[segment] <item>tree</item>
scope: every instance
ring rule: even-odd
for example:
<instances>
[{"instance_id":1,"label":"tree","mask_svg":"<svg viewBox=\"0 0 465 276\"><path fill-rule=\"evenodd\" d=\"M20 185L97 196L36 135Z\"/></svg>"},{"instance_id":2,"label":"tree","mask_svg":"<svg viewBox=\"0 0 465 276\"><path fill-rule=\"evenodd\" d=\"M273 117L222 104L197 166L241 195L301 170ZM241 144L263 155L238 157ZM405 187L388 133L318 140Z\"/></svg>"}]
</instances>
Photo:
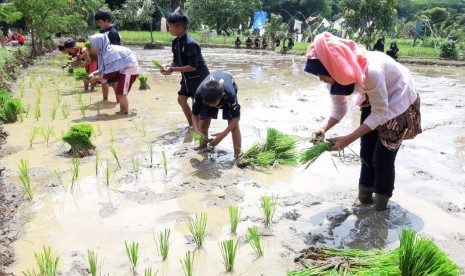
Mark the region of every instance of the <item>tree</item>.
<instances>
[{"instance_id":1,"label":"tree","mask_svg":"<svg viewBox=\"0 0 465 276\"><path fill-rule=\"evenodd\" d=\"M285 37L285 34L288 28L288 25L282 22L282 17L283 16L272 13L270 16L270 20L266 23L265 28L266 34L270 37L270 41L273 51L275 48L275 42L277 38L281 39Z\"/></svg>"},{"instance_id":2,"label":"tree","mask_svg":"<svg viewBox=\"0 0 465 276\"><path fill-rule=\"evenodd\" d=\"M328 17L332 15L332 9L333 1L329 0L263 0L263 9L272 13L281 14L283 17L283 21L287 22L294 18L300 20L304 20L309 16L313 16L320 15L324 17ZM334 12L338 13L337 8Z\"/></svg>"},{"instance_id":3,"label":"tree","mask_svg":"<svg viewBox=\"0 0 465 276\"><path fill-rule=\"evenodd\" d=\"M185 5L186 11L190 18L193 25L197 25L204 24L220 33L224 32L229 35L229 30L232 28L237 28L241 24L245 26L249 17L253 18L253 14L261 5L261 0L187 0Z\"/></svg>"},{"instance_id":4,"label":"tree","mask_svg":"<svg viewBox=\"0 0 465 276\"><path fill-rule=\"evenodd\" d=\"M376 36L380 33L389 31L397 14L395 7L397 3L397 0L340 0L341 9L345 20L346 27L350 28L357 35L356 39L363 44L369 49L374 41Z\"/></svg>"},{"instance_id":5,"label":"tree","mask_svg":"<svg viewBox=\"0 0 465 276\"><path fill-rule=\"evenodd\" d=\"M9 3L4 3L6 4L0 4L0 22L4 22L8 24L20 19L21 19L22 15L22 14L15 9L15 6Z\"/></svg>"},{"instance_id":6,"label":"tree","mask_svg":"<svg viewBox=\"0 0 465 276\"><path fill-rule=\"evenodd\" d=\"M151 0L127 0L122 6L122 8L116 12L119 16L119 18L122 22L123 25L128 23L132 23L136 25L137 29L140 29L140 23L148 23L150 26L151 42L154 43L153 34L153 15L156 9L155 3Z\"/></svg>"}]
</instances>

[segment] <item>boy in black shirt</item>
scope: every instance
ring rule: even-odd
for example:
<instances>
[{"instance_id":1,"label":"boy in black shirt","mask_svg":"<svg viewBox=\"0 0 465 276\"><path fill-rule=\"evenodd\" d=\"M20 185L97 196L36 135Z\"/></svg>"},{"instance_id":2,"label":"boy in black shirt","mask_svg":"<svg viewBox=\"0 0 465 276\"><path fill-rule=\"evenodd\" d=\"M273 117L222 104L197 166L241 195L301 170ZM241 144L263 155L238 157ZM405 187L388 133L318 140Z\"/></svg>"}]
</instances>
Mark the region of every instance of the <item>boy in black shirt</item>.
<instances>
[{"instance_id":1,"label":"boy in black shirt","mask_svg":"<svg viewBox=\"0 0 465 276\"><path fill-rule=\"evenodd\" d=\"M240 106L237 100L237 93L238 89L233 77L228 73L220 71L216 71L207 76L199 86L195 94L192 108L194 128L196 132L208 138L208 132L212 118L217 119L219 109L222 109L223 119L228 121L228 125L226 129L219 133L211 135L215 138L209 142L209 146L216 147L231 131L233 141L234 153L235 159L241 154L241 134L239 126L240 114ZM201 143L200 147L206 147L208 142L205 138L205 142Z\"/></svg>"},{"instance_id":2,"label":"boy in black shirt","mask_svg":"<svg viewBox=\"0 0 465 276\"><path fill-rule=\"evenodd\" d=\"M187 14L180 8L179 8L167 17L167 21L169 25L169 30L172 35L177 37L172 42L173 61L169 64L165 65L161 72L164 75L169 75L175 72L182 72L181 88L178 92L178 101L189 124L189 126L193 126L192 117L192 112L187 100L193 97L199 85L209 73L208 68L202 55L200 46L187 32L189 21Z\"/></svg>"},{"instance_id":3,"label":"boy in black shirt","mask_svg":"<svg viewBox=\"0 0 465 276\"><path fill-rule=\"evenodd\" d=\"M115 45L121 45L121 39L116 28L111 24L111 14L107 11L99 9L95 15L95 21L96 21L101 33L105 34L109 37L110 44ZM108 100L109 89L109 85L112 85L116 97L116 86L118 82L119 78L115 77L109 79L102 82L102 88L103 100L106 101Z\"/></svg>"}]
</instances>

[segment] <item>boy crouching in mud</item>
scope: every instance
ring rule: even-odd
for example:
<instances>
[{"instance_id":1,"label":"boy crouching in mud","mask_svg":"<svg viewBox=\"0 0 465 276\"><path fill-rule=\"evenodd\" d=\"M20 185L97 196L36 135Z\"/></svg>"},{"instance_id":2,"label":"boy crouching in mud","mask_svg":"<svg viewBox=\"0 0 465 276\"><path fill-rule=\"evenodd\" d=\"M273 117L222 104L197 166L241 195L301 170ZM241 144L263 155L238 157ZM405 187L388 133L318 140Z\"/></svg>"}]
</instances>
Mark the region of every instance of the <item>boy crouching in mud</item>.
<instances>
[{"instance_id":1,"label":"boy crouching in mud","mask_svg":"<svg viewBox=\"0 0 465 276\"><path fill-rule=\"evenodd\" d=\"M206 77L199 86L194 96L192 112L194 130L205 137L208 137L208 132L212 118L217 119L219 109L222 109L223 119L228 121L228 125L221 133L211 134L215 138L209 141L205 138L200 144L200 148L204 148L208 146L215 147L231 132L232 136L234 151L234 156L236 160L241 152L241 134L239 126L240 114L240 106L237 100L237 93L238 89L234 79L231 74L220 71L215 71Z\"/></svg>"}]
</instances>

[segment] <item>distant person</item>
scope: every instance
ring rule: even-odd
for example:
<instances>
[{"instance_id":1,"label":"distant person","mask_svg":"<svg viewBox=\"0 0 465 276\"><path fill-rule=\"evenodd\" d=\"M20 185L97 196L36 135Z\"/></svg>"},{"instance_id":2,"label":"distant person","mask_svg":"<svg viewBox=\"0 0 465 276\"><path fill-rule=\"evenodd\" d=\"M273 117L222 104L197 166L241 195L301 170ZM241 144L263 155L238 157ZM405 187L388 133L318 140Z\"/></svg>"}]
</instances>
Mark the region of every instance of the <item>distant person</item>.
<instances>
[{"instance_id":1,"label":"distant person","mask_svg":"<svg viewBox=\"0 0 465 276\"><path fill-rule=\"evenodd\" d=\"M5 48L7 43L8 37L8 25L4 22L0 22L0 43L3 49L4 48Z\"/></svg>"},{"instance_id":2,"label":"distant person","mask_svg":"<svg viewBox=\"0 0 465 276\"><path fill-rule=\"evenodd\" d=\"M240 47L242 43L242 42L238 36L235 41L235 46L236 48L240 48Z\"/></svg>"},{"instance_id":3,"label":"distant person","mask_svg":"<svg viewBox=\"0 0 465 276\"><path fill-rule=\"evenodd\" d=\"M396 43L394 42L390 44L390 48L386 51L386 54L393 58L395 60L399 59L398 58L398 56L399 48L398 48Z\"/></svg>"},{"instance_id":4,"label":"distant person","mask_svg":"<svg viewBox=\"0 0 465 276\"><path fill-rule=\"evenodd\" d=\"M11 41L12 46L24 45L25 41L24 42L24 38L21 33L20 34L17 30L13 30L7 41L7 43L10 43Z\"/></svg>"},{"instance_id":5,"label":"distant person","mask_svg":"<svg viewBox=\"0 0 465 276\"><path fill-rule=\"evenodd\" d=\"M276 47L279 47L281 42L279 38L277 38L275 42Z\"/></svg>"},{"instance_id":6,"label":"distant person","mask_svg":"<svg viewBox=\"0 0 465 276\"><path fill-rule=\"evenodd\" d=\"M100 9L99 9L95 15L94 18L100 30L100 33L107 35L109 39L111 45L121 45L121 39L117 30L114 26L111 21L112 20L110 12ZM108 101L109 90L109 86L112 85L116 97L118 102L118 98L116 95L116 86L118 82L118 78L114 78L106 79L102 80L102 95L104 101Z\"/></svg>"},{"instance_id":7,"label":"distant person","mask_svg":"<svg viewBox=\"0 0 465 276\"><path fill-rule=\"evenodd\" d=\"M268 41L266 37L264 37L262 41L262 47L263 49L267 49L268 47Z\"/></svg>"},{"instance_id":8,"label":"distant person","mask_svg":"<svg viewBox=\"0 0 465 276\"><path fill-rule=\"evenodd\" d=\"M409 70L384 54L376 51L367 51L351 40L339 38L327 32L318 35L308 49L305 71L318 76L321 81L327 82L332 102L331 115L322 123L321 127L312 134L313 141L320 141L325 139L325 134L343 119L349 110L351 100L361 108L360 126L352 132L345 135L328 139L334 143L329 150L334 151L341 151L360 137L360 150L361 166L358 198L361 204L374 204L377 211L385 210L393 193L395 178L395 162L396 156L404 139L412 139L421 132L420 98L412 76Z\"/></svg>"},{"instance_id":9,"label":"distant person","mask_svg":"<svg viewBox=\"0 0 465 276\"><path fill-rule=\"evenodd\" d=\"M384 44L385 42L383 38L379 38L373 47L374 52L375 51L379 51L384 53Z\"/></svg>"},{"instance_id":10,"label":"distant person","mask_svg":"<svg viewBox=\"0 0 465 276\"><path fill-rule=\"evenodd\" d=\"M251 38L249 37L251 36L249 36L246 41L246 46L247 48L251 48L253 44L253 42Z\"/></svg>"},{"instance_id":11,"label":"distant person","mask_svg":"<svg viewBox=\"0 0 465 276\"><path fill-rule=\"evenodd\" d=\"M294 41L292 37L289 37L288 42L288 47L287 45L288 50L291 50L294 46Z\"/></svg>"},{"instance_id":12,"label":"distant person","mask_svg":"<svg viewBox=\"0 0 465 276\"><path fill-rule=\"evenodd\" d=\"M190 127L193 125L191 108L188 103L188 98L193 98L197 89L200 84L209 74L209 70L203 57L200 46L187 32L189 25L189 18L183 9L179 8L168 16L167 21L169 25L170 34L176 37L172 43L173 62L165 65L161 72L164 75L169 75L175 72L180 72L182 75L181 86L178 92L178 103L181 107Z\"/></svg>"},{"instance_id":13,"label":"distant person","mask_svg":"<svg viewBox=\"0 0 465 276\"><path fill-rule=\"evenodd\" d=\"M64 48L64 44L63 46L62 44L58 46L58 50L63 54L67 54L68 56L68 51L67 53L65 46Z\"/></svg>"},{"instance_id":14,"label":"distant person","mask_svg":"<svg viewBox=\"0 0 465 276\"><path fill-rule=\"evenodd\" d=\"M240 114L241 107L238 102L237 95L238 89L234 79L231 74L220 71L215 71L206 77L199 86L195 94L194 99L192 113L193 113L194 131L208 138L208 133L211 122L211 119L217 119L219 109L222 109L222 118L228 121L228 126L222 132L211 135L215 138L209 141L206 139L201 143L200 148L204 148L208 145L212 147L217 146L230 132L232 135L234 155L236 160L241 152L241 134L239 126Z\"/></svg>"},{"instance_id":15,"label":"distant person","mask_svg":"<svg viewBox=\"0 0 465 276\"><path fill-rule=\"evenodd\" d=\"M258 36L257 36L254 41L255 48L258 49L260 48L260 41Z\"/></svg>"},{"instance_id":16,"label":"distant person","mask_svg":"<svg viewBox=\"0 0 465 276\"><path fill-rule=\"evenodd\" d=\"M139 69L137 60L133 51L125 47L117 45L111 45L108 36L103 34L96 34L89 37L90 42L92 46L90 53L98 55L98 71L91 74L90 82L94 84L105 79L117 78L116 95L120 104L120 114L127 115L129 114L129 102L127 96L133 84L138 79Z\"/></svg>"},{"instance_id":17,"label":"distant person","mask_svg":"<svg viewBox=\"0 0 465 276\"><path fill-rule=\"evenodd\" d=\"M64 43L63 47L65 52L69 54L73 58L65 64L62 68L69 66L76 67L84 67L89 75L97 70L97 57L95 54L91 54L88 49L86 49L83 43L77 43L73 40L69 40ZM90 90L94 91L95 85L90 83L88 80L84 80L84 88L87 92L89 89L90 84Z\"/></svg>"}]
</instances>

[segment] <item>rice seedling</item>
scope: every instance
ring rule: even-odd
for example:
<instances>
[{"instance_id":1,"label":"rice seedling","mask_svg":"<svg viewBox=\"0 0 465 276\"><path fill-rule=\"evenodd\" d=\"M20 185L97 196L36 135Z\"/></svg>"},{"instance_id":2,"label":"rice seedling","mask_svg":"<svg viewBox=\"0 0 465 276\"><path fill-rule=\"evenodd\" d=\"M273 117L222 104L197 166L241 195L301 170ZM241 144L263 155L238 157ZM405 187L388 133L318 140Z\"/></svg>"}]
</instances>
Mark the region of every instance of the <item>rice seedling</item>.
<instances>
[{"instance_id":1,"label":"rice seedling","mask_svg":"<svg viewBox=\"0 0 465 276\"><path fill-rule=\"evenodd\" d=\"M21 159L19 165L18 164L19 170L19 178L22 186L28 197L32 200L33 198L31 183L30 179L29 164L27 160Z\"/></svg>"},{"instance_id":2,"label":"rice seedling","mask_svg":"<svg viewBox=\"0 0 465 276\"><path fill-rule=\"evenodd\" d=\"M154 59L153 58L152 63L156 68L163 69L163 66L158 60Z\"/></svg>"},{"instance_id":3,"label":"rice seedling","mask_svg":"<svg viewBox=\"0 0 465 276\"><path fill-rule=\"evenodd\" d=\"M49 144L50 137L55 135L54 131L52 126L48 125L47 127L43 126L40 129L40 133L42 137L46 143L47 147Z\"/></svg>"},{"instance_id":4,"label":"rice seedling","mask_svg":"<svg viewBox=\"0 0 465 276\"><path fill-rule=\"evenodd\" d=\"M76 81L84 81L88 79L89 78L89 74L86 72L85 68L76 68L75 70L74 68L73 76Z\"/></svg>"},{"instance_id":5,"label":"rice seedling","mask_svg":"<svg viewBox=\"0 0 465 276\"><path fill-rule=\"evenodd\" d=\"M112 126L110 129L110 135L111 139L110 139L112 143L115 141L115 134Z\"/></svg>"},{"instance_id":6,"label":"rice seedling","mask_svg":"<svg viewBox=\"0 0 465 276\"><path fill-rule=\"evenodd\" d=\"M205 213L201 213L199 218L196 214L195 218L193 218L189 217L187 224L189 230L192 235L195 242L198 248L202 247L204 240L206 232L205 233L207 221L207 214Z\"/></svg>"},{"instance_id":7,"label":"rice seedling","mask_svg":"<svg viewBox=\"0 0 465 276\"><path fill-rule=\"evenodd\" d=\"M34 118L35 118L37 122L41 116L41 109L40 102L40 98L38 98L36 102L36 104L34 110Z\"/></svg>"},{"instance_id":8,"label":"rice seedling","mask_svg":"<svg viewBox=\"0 0 465 276\"><path fill-rule=\"evenodd\" d=\"M164 232L159 232L157 236L154 233L154 238L156 245L158 255L161 256L164 262L167 258L169 250L169 245L170 229L168 228L163 231Z\"/></svg>"},{"instance_id":9,"label":"rice seedling","mask_svg":"<svg viewBox=\"0 0 465 276\"><path fill-rule=\"evenodd\" d=\"M97 102L97 115L100 116L100 108L101 110L100 106L100 102Z\"/></svg>"},{"instance_id":10,"label":"rice seedling","mask_svg":"<svg viewBox=\"0 0 465 276\"><path fill-rule=\"evenodd\" d=\"M53 276L57 275L57 269L60 257L56 255L53 254L50 247L44 246L42 252L40 253L35 252L34 254L39 270L39 275L44 276Z\"/></svg>"},{"instance_id":11,"label":"rice seedling","mask_svg":"<svg viewBox=\"0 0 465 276\"><path fill-rule=\"evenodd\" d=\"M100 155L98 150L96 150L95 153L95 173L97 177L98 175L100 160Z\"/></svg>"},{"instance_id":12,"label":"rice seedling","mask_svg":"<svg viewBox=\"0 0 465 276\"><path fill-rule=\"evenodd\" d=\"M110 169L109 162L107 159L106 161L105 174L105 178L106 186L109 187L110 183Z\"/></svg>"},{"instance_id":13,"label":"rice seedling","mask_svg":"<svg viewBox=\"0 0 465 276\"><path fill-rule=\"evenodd\" d=\"M79 104L83 103L82 97L82 93L78 92L76 95L76 100Z\"/></svg>"},{"instance_id":14,"label":"rice seedling","mask_svg":"<svg viewBox=\"0 0 465 276\"><path fill-rule=\"evenodd\" d=\"M60 169L54 169L54 173L60 185L64 190L66 193L66 189L63 182L62 175L62 171L61 173Z\"/></svg>"},{"instance_id":15,"label":"rice seedling","mask_svg":"<svg viewBox=\"0 0 465 276\"><path fill-rule=\"evenodd\" d=\"M313 146L302 153L299 160L301 164L306 164L305 169L307 169L310 165L314 163L319 156L330 148L333 144L331 141L320 141L322 142L318 142Z\"/></svg>"},{"instance_id":16,"label":"rice seedling","mask_svg":"<svg viewBox=\"0 0 465 276\"><path fill-rule=\"evenodd\" d=\"M118 169L121 169L121 167L117 152L113 145L110 145L110 149L111 153L115 159L117 163Z\"/></svg>"},{"instance_id":17,"label":"rice seedling","mask_svg":"<svg viewBox=\"0 0 465 276\"><path fill-rule=\"evenodd\" d=\"M92 125L85 123L80 123L82 124L77 124L73 126L62 136L62 140L67 143L71 146L69 153L73 156L84 157L92 154L92 150L96 148L92 143L90 139L94 131Z\"/></svg>"},{"instance_id":18,"label":"rice seedling","mask_svg":"<svg viewBox=\"0 0 465 276\"><path fill-rule=\"evenodd\" d=\"M233 240L226 240L218 243L222 254L223 259L223 263L226 271L229 272L233 270L234 268L235 259L237 251L238 244L237 240L235 243Z\"/></svg>"},{"instance_id":19,"label":"rice seedling","mask_svg":"<svg viewBox=\"0 0 465 276\"><path fill-rule=\"evenodd\" d=\"M264 196L261 198L262 204L261 206L263 211L264 217L264 221L266 228L270 228L272 224L272 220L277 206L277 196Z\"/></svg>"},{"instance_id":20,"label":"rice seedling","mask_svg":"<svg viewBox=\"0 0 465 276\"><path fill-rule=\"evenodd\" d=\"M154 143L152 142L151 141L148 145L149 154L150 166L151 167L153 167L154 153Z\"/></svg>"},{"instance_id":21,"label":"rice seedling","mask_svg":"<svg viewBox=\"0 0 465 276\"><path fill-rule=\"evenodd\" d=\"M139 243L135 242L133 242L129 243L125 241L125 245L126 251L130 265L130 270L132 274L132 275L136 275L136 270L139 263Z\"/></svg>"},{"instance_id":22,"label":"rice seedling","mask_svg":"<svg viewBox=\"0 0 465 276\"><path fill-rule=\"evenodd\" d=\"M139 90L146 90L150 89L150 88L147 82L148 81L148 77L144 75L140 75L138 79L139 79L140 87L139 85Z\"/></svg>"},{"instance_id":23,"label":"rice seedling","mask_svg":"<svg viewBox=\"0 0 465 276\"><path fill-rule=\"evenodd\" d=\"M144 276L156 276L158 273L158 271L155 271L155 273L151 267L147 267L149 268L145 268L144 272Z\"/></svg>"},{"instance_id":24,"label":"rice seedling","mask_svg":"<svg viewBox=\"0 0 465 276\"><path fill-rule=\"evenodd\" d=\"M78 158L73 158L72 161L72 176L71 187L71 191L74 191L75 184L78 178L79 174L80 159Z\"/></svg>"},{"instance_id":25,"label":"rice seedling","mask_svg":"<svg viewBox=\"0 0 465 276\"><path fill-rule=\"evenodd\" d=\"M82 116L82 120L86 119L85 118L86 112L86 106L84 102L82 101L80 101L79 104L79 108Z\"/></svg>"},{"instance_id":26,"label":"rice seedling","mask_svg":"<svg viewBox=\"0 0 465 276\"><path fill-rule=\"evenodd\" d=\"M63 103L61 107L62 114L65 120L66 119L67 119L70 113L70 107L69 103Z\"/></svg>"},{"instance_id":27,"label":"rice seedling","mask_svg":"<svg viewBox=\"0 0 465 276\"><path fill-rule=\"evenodd\" d=\"M166 177L168 170L168 161L166 156L165 151L162 151L162 158L163 164L165 175Z\"/></svg>"},{"instance_id":28,"label":"rice seedling","mask_svg":"<svg viewBox=\"0 0 465 276\"><path fill-rule=\"evenodd\" d=\"M29 104L28 104L25 109L25 117L28 118L29 113L31 105Z\"/></svg>"},{"instance_id":29,"label":"rice seedling","mask_svg":"<svg viewBox=\"0 0 465 276\"><path fill-rule=\"evenodd\" d=\"M263 255L262 243L258 229L255 225L254 227L249 227L248 230L249 234L246 239L246 240L256 253L257 253L258 257L262 257Z\"/></svg>"},{"instance_id":30,"label":"rice seedling","mask_svg":"<svg viewBox=\"0 0 465 276\"><path fill-rule=\"evenodd\" d=\"M58 89L56 89L55 92L56 103L59 105L61 103L62 99L62 94L60 90Z\"/></svg>"},{"instance_id":31,"label":"rice seedling","mask_svg":"<svg viewBox=\"0 0 465 276\"><path fill-rule=\"evenodd\" d=\"M39 128L38 127L34 127L33 131L29 134L28 138L29 142L29 149L32 149L32 144L33 146L34 141L37 136L39 132Z\"/></svg>"},{"instance_id":32,"label":"rice seedling","mask_svg":"<svg viewBox=\"0 0 465 276\"><path fill-rule=\"evenodd\" d=\"M132 164L133 166L133 170L136 176L137 179L138 177L138 175L140 171L141 166L140 163L139 159L137 157L133 157Z\"/></svg>"},{"instance_id":33,"label":"rice seedling","mask_svg":"<svg viewBox=\"0 0 465 276\"><path fill-rule=\"evenodd\" d=\"M185 255L185 258L181 260L180 261L183 268L184 275L187 276L192 276L192 275L194 256L193 252L189 251L187 251Z\"/></svg>"},{"instance_id":34,"label":"rice seedling","mask_svg":"<svg viewBox=\"0 0 465 276\"><path fill-rule=\"evenodd\" d=\"M50 111L50 114L52 121L55 120L56 116L57 110L59 106L57 103L54 103Z\"/></svg>"},{"instance_id":35,"label":"rice seedling","mask_svg":"<svg viewBox=\"0 0 465 276\"><path fill-rule=\"evenodd\" d=\"M290 136L282 133L270 127L267 131L267 137L263 143L255 143L252 147L239 157L237 164L239 167L254 166L270 167L271 166L276 167L282 165L289 166L293 166L297 164L297 155L295 152L295 140Z\"/></svg>"},{"instance_id":36,"label":"rice seedling","mask_svg":"<svg viewBox=\"0 0 465 276\"><path fill-rule=\"evenodd\" d=\"M93 276L97 276L98 266L98 254L93 251L89 250L87 250L87 255L88 267L91 275Z\"/></svg>"},{"instance_id":37,"label":"rice seedling","mask_svg":"<svg viewBox=\"0 0 465 276\"><path fill-rule=\"evenodd\" d=\"M231 233L235 234L240 218L240 211L238 207L237 206L233 206L229 205L228 208L229 215L231 228Z\"/></svg>"},{"instance_id":38,"label":"rice seedling","mask_svg":"<svg viewBox=\"0 0 465 276\"><path fill-rule=\"evenodd\" d=\"M197 141L201 143L208 141L208 137L207 137L192 130L191 129L191 133L193 140L193 141Z\"/></svg>"}]
</instances>

